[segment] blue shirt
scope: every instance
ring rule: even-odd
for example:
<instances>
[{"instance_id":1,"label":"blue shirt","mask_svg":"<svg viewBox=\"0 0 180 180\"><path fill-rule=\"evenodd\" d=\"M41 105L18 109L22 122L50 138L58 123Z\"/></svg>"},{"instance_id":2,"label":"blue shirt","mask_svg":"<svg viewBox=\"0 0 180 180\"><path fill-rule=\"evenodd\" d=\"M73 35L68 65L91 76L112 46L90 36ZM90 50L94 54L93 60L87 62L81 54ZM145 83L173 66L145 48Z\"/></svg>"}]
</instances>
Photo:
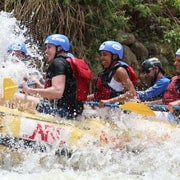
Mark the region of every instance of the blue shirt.
<instances>
[{"instance_id":1,"label":"blue shirt","mask_svg":"<svg viewBox=\"0 0 180 180\"><path fill-rule=\"evenodd\" d=\"M144 91L137 91L137 97L142 101L147 101L157 99L157 98L162 96L166 89L170 81L170 79L166 77L163 76L155 82L155 84L146 90Z\"/></svg>"}]
</instances>

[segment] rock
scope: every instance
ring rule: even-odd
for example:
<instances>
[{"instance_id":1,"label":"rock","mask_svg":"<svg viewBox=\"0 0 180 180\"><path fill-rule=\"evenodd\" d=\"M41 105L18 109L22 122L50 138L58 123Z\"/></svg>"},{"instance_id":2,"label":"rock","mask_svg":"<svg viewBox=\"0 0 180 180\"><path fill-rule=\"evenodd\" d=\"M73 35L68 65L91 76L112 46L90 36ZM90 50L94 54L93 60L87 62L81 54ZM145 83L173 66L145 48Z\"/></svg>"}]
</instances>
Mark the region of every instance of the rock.
<instances>
[{"instance_id":1,"label":"rock","mask_svg":"<svg viewBox=\"0 0 180 180\"><path fill-rule=\"evenodd\" d=\"M131 49L134 53L135 54L138 61L142 61L147 58L148 58L149 54L148 49L141 43L137 41L130 47Z\"/></svg>"}]
</instances>

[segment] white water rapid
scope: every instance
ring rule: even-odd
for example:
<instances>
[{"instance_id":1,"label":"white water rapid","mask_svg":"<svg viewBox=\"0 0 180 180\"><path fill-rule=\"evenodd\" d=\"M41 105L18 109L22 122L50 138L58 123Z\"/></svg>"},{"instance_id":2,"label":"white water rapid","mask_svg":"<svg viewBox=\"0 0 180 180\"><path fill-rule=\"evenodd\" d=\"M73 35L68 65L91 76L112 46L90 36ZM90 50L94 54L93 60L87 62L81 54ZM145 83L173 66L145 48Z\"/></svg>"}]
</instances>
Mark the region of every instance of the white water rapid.
<instances>
[{"instance_id":1,"label":"white water rapid","mask_svg":"<svg viewBox=\"0 0 180 180\"><path fill-rule=\"evenodd\" d=\"M122 113L120 109L105 108L107 109L87 110L85 111L82 120L86 118L92 118L98 122L105 121L107 126L115 126L109 134L113 133L113 131L118 131L120 135L116 139L111 145L99 147L95 142L88 142L86 146L80 149L74 149L71 157L55 156L55 150L45 153L40 152L34 153L29 151L15 150L6 147L0 146L0 179L3 180L59 180L121 180L176 180L180 179L180 128L169 124L161 123L148 120L150 118L131 113ZM12 77L17 83L21 82L22 75L24 71L24 66L14 66L12 63L8 63L6 57L6 49L8 44L11 39L18 38L27 42L28 51L29 55L43 59L38 54L38 49L36 45L31 46L30 40L31 36L28 37L24 35L26 28L20 29L18 21L11 14L0 11L0 83L6 75ZM83 140L88 141L88 136ZM5 65L8 68L1 68ZM96 117L94 117L94 112L96 112Z\"/></svg>"}]
</instances>

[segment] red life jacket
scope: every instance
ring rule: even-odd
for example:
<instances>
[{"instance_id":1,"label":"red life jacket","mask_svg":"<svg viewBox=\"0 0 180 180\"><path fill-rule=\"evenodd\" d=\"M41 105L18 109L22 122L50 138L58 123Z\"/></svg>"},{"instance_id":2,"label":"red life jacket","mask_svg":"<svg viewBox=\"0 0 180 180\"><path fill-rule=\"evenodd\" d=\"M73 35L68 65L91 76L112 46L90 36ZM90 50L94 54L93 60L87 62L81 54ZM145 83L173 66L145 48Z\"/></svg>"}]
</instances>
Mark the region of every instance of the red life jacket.
<instances>
[{"instance_id":1,"label":"red life jacket","mask_svg":"<svg viewBox=\"0 0 180 180\"><path fill-rule=\"evenodd\" d=\"M80 101L85 101L87 100L87 96L89 91L89 85L90 81L92 78L92 73L89 67L85 61L85 60L74 57L70 58L65 59L70 63L70 65L73 71L73 74L77 82L76 95L76 99Z\"/></svg>"},{"instance_id":2,"label":"red life jacket","mask_svg":"<svg viewBox=\"0 0 180 180\"><path fill-rule=\"evenodd\" d=\"M92 77L92 73L89 67L85 61L85 60L74 57L70 58L69 57L65 59L69 62L69 63L73 72L73 76L75 77L77 85L76 90L76 99L80 101L86 101L89 90L89 84ZM51 86L51 80L49 79L45 79L45 83L44 88L47 88Z\"/></svg>"},{"instance_id":3,"label":"red life jacket","mask_svg":"<svg viewBox=\"0 0 180 180\"><path fill-rule=\"evenodd\" d=\"M119 67L124 67L127 71L130 78L134 85L138 84L137 83L137 77L132 67L125 63L126 62L118 61L118 63L114 65L115 66L111 69L106 69L99 73L97 79L95 83L94 100L98 101L101 100L106 100L117 96L126 92L123 91L117 92L107 84L110 83L110 82L114 74Z\"/></svg>"},{"instance_id":4,"label":"red life jacket","mask_svg":"<svg viewBox=\"0 0 180 180\"><path fill-rule=\"evenodd\" d=\"M163 96L163 100L165 104L167 104L173 101L180 99L180 88L178 84L177 86L177 82L180 81L180 75L177 75L173 77L168 85L167 89L164 94Z\"/></svg>"},{"instance_id":5,"label":"red life jacket","mask_svg":"<svg viewBox=\"0 0 180 180\"><path fill-rule=\"evenodd\" d=\"M45 88L51 87L51 80L50 80L46 78L45 79L44 88L47 89Z\"/></svg>"},{"instance_id":6,"label":"red life jacket","mask_svg":"<svg viewBox=\"0 0 180 180\"><path fill-rule=\"evenodd\" d=\"M105 100L111 98L109 97L114 97L116 96L116 92L110 87L109 86L108 84L109 80L108 82L106 81L108 77L108 73L104 72L103 72L99 74L95 83L94 99L96 101ZM117 92L117 97L120 93L118 94Z\"/></svg>"}]
</instances>

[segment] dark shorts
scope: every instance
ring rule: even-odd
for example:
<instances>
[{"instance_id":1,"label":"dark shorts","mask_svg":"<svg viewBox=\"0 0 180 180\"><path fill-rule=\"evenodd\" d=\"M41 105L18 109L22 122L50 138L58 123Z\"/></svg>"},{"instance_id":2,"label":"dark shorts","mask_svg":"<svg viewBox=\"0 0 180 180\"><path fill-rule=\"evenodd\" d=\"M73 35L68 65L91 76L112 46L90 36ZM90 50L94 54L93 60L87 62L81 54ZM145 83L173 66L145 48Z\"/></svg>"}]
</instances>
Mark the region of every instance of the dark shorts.
<instances>
[{"instance_id":1,"label":"dark shorts","mask_svg":"<svg viewBox=\"0 0 180 180\"><path fill-rule=\"evenodd\" d=\"M55 116L57 116L63 118L72 119L76 117L77 116L75 116L70 112L69 111L69 110L63 107L53 107L53 103L52 105L49 101L45 100L40 100L39 104L37 105L36 110L41 113L48 114Z\"/></svg>"}]
</instances>

